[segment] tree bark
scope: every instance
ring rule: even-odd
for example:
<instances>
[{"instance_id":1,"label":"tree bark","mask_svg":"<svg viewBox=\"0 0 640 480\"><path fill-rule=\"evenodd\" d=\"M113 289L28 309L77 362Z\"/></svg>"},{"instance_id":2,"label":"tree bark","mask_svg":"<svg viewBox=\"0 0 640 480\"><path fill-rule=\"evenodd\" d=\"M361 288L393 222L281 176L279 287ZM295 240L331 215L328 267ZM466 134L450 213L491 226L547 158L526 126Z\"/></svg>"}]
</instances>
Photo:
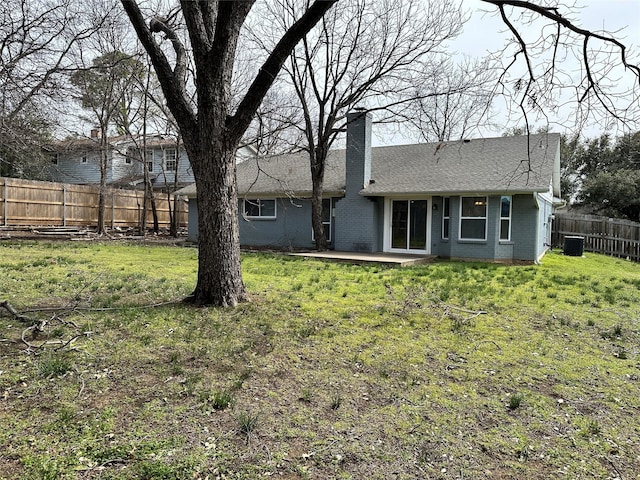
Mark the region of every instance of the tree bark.
<instances>
[{"instance_id":1,"label":"tree bark","mask_svg":"<svg viewBox=\"0 0 640 480\"><path fill-rule=\"evenodd\" d=\"M153 232L157 234L159 233L159 223L157 207L155 196L153 189L151 189L149 193L150 193L150 203L152 212L153 226Z\"/></svg>"},{"instance_id":2,"label":"tree bark","mask_svg":"<svg viewBox=\"0 0 640 480\"><path fill-rule=\"evenodd\" d=\"M101 128L100 151L100 156L99 160L100 164L100 180L98 206L97 227L97 232L100 236L105 233L106 184L108 165L108 151L107 130L103 125Z\"/></svg>"},{"instance_id":3,"label":"tree bark","mask_svg":"<svg viewBox=\"0 0 640 480\"><path fill-rule=\"evenodd\" d=\"M222 306L234 306L249 299L242 280L241 267L238 219L238 204L235 177L235 148L228 148L209 136L213 145L205 146L206 139L196 147L185 142L189 157L197 159L193 164L197 190L199 239L198 276L196 287L191 297L186 300L199 304L212 304Z\"/></svg>"},{"instance_id":4,"label":"tree bark","mask_svg":"<svg viewBox=\"0 0 640 480\"><path fill-rule=\"evenodd\" d=\"M174 193L172 200L173 201L169 200L170 226L170 233L169 233L171 237L177 237L178 235L179 222L177 209L178 207L178 198Z\"/></svg>"},{"instance_id":5,"label":"tree bark","mask_svg":"<svg viewBox=\"0 0 640 480\"><path fill-rule=\"evenodd\" d=\"M312 188L312 226L314 234L315 243L317 251L326 251L328 248L328 241L323 223L323 196L324 174L327 154L324 150L319 148L314 151L311 155L311 160L310 164L311 168Z\"/></svg>"}]
</instances>

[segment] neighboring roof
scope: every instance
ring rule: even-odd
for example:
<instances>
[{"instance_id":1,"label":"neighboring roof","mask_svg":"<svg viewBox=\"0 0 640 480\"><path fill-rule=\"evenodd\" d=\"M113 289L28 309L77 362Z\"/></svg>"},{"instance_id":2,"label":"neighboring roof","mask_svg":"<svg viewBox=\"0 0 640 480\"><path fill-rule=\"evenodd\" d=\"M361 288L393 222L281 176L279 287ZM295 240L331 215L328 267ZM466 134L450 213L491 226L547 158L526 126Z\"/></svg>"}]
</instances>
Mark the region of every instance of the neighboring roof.
<instances>
[{"instance_id":1,"label":"neighboring roof","mask_svg":"<svg viewBox=\"0 0 640 480\"><path fill-rule=\"evenodd\" d=\"M425 194L432 195L474 193L528 193L549 191L553 179L554 194L559 195L559 134L536 134L528 136L501 137L436 143L378 147L372 148L371 183L359 193L370 196ZM307 153L254 158L237 165L238 194L242 195L273 196L292 195L307 197L311 195L311 177ZM326 196L344 194L345 185L345 150L330 151L325 172L324 191ZM195 196L195 184L176 192L182 195Z\"/></svg>"},{"instance_id":2,"label":"neighboring roof","mask_svg":"<svg viewBox=\"0 0 640 480\"><path fill-rule=\"evenodd\" d=\"M100 148L100 137L75 137L56 142L47 149L52 151L66 151L97 150ZM146 148L163 147L175 147L176 143L175 138L166 137L156 134L146 136ZM125 145L129 144L133 145L137 144L142 145L143 136L120 135L108 137L107 144L111 147L115 147L119 145Z\"/></svg>"}]
</instances>

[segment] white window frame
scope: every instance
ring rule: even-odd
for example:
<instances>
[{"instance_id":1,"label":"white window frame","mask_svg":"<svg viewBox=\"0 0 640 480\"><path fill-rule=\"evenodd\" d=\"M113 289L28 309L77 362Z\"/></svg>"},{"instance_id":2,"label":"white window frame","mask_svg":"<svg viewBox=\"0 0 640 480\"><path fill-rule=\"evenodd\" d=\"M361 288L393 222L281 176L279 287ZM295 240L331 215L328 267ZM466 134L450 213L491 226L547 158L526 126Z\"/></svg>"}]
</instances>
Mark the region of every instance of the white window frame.
<instances>
[{"instance_id":1,"label":"white window frame","mask_svg":"<svg viewBox=\"0 0 640 480\"><path fill-rule=\"evenodd\" d=\"M243 202L242 213L244 218L248 219L259 220L275 220L277 217L277 203L276 199L243 198ZM273 215L262 215L262 202L266 201L273 202L274 206L273 211ZM258 205L259 215L247 215L246 203L248 202L254 206Z\"/></svg>"},{"instance_id":2,"label":"white window frame","mask_svg":"<svg viewBox=\"0 0 640 480\"><path fill-rule=\"evenodd\" d=\"M475 242L487 242L488 218L488 197L479 195L477 196L464 196L460 197L460 206L459 210L460 214L459 227L459 240L462 241ZM485 225L484 232L484 238L470 238L462 237L463 233L462 225L464 220L484 220ZM484 205L485 209L484 216L463 216L464 199L484 199Z\"/></svg>"},{"instance_id":3,"label":"white window frame","mask_svg":"<svg viewBox=\"0 0 640 480\"><path fill-rule=\"evenodd\" d=\"M153 172L153 169L154 151L150 149L145 151L145 160L147 167L147 172Z\"/></svg>"},{"instance_id":4,"label":"white window frame","mask_svg":"<svg viewBox=\"0 0 640 480\"><path fill-rule=\"evenodd\" d=\"M442 240L449 240L450 235L451 221L451 197L443 197L442 206L442 216L441 235ZM445 221L449 222L448 223L447 235L445 237ZM448 208L444 207L448 206Z\"/></svg>"},{"instance_id":5,"label":"white window frame","mask_svg":"<svg viewBox=\"0 0 640 480\"><path fill-rule=\"evenodd\" d=\"M511 241L512 212L513 206L513 197L510 195L504 195L500 197L500 218L499 237L499 241L503 242L507 242ZM502 203L505 198L509 198L509 209L508 216L503 216L502 207ZM508 226L507 237L502 239L502 232L503 234L502 225L503 221L508 221Z\"/></svg>"},{"instance_id":6,"label":"white window frame","mask_svg":"<svg viewBox=\"0 0 640 480\"><path fill-rule=\"evenodd\" d=\"M126 151L125 158L125 164L130 165L132 164L133 158L136 154L136 148L134 147L128 147Z\"/></svg>"},{"instance_id":7,"label":"white window frame","mask_svg":"<svg viewBox=\"0 0 640 480\"><path fill-rule=\"evenodd\" d=\"M165 171L170 172L175 172L177 169L177 149L173 148L169 148L164 150L164 167ZM168 167L172 162L173 168Z\"/></svg>"}]
</instances>

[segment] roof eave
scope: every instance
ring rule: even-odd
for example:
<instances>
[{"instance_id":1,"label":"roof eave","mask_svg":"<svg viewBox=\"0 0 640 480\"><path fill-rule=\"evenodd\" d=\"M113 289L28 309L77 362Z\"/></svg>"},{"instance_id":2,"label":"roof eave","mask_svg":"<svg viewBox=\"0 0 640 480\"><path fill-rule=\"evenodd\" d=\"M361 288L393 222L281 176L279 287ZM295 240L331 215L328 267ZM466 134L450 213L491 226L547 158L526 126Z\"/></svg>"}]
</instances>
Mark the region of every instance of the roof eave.
<instances>
[{"instance_id":1,"label":"roof eave","mask_svg":"<svg viewBox=\"0 0 640 480\"><path fill-rule=\"evenodd\" d=\"M506 189L498 190L494 189L488 190L449 190L427 191L382 191L372 192L364 189L359 192L360 196L373 197L421 196L450 196L497 195L504 195L544 193L549 191L549 187L538 187L529 189Z\"/></svg>"},{"instance_id":2,"label":"roof eave","mask_svg":"<svg viewBox=\"0 0 640 480\"><path fill-rule=\"evenodd\" d=\"M284 191L261 191L252 190L248 191L239 191L238 197L269 198L283 198L287 197L298 198L311 198L313 193L311 190L295 191L286 192ZM346 194L344 190L325 190L323 192L323 197L342 197Z\"/></svg>"}]
</instances>

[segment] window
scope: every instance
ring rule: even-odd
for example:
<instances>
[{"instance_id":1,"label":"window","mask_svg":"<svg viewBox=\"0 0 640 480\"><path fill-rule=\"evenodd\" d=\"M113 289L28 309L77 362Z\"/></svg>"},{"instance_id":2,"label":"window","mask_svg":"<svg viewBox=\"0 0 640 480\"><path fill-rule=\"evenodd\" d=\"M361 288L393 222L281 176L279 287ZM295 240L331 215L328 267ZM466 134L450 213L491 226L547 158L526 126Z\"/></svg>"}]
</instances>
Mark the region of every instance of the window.
<instances>
[{"instance_id":1,"label":"window","mask_svg":"<svg viewBox=\"0 0 640 480\"><path fill-rule=\"evenodd\" d=\"M268 200L252 199L243 199L243 208L244 216L248 218L276 219L276 204L275 199Z\"/></svg>"},{"instance_id":2,"label":"window","mask_svg":"<svg viewBox=\"0 0 640 480\"><path fill-rule=\"evenodd\" d=\"M142 160L142 150L138 148L134 147L128 147L125 158L125 164L130 165L135 161L138 165ZM150 173L153 169L153 150L146 150L145 153L148 169Z\"/></svg>"},{"instance_id":3,"label":"window","mask_svg":"<svg viewBox=\"0 0 640 480\"><path fill-rule=\"evenodd\" d=\"M461 197L461 204L460 227L460 240L486 240L487 208L487 197Z\"/></svg>"},{"instance_id":4,"label":"window","mask_svg":"<svg viewBox=\"0 0 640 480\"><path fill-rule=\"evenodd\" d=\"M442 239L449 239L450 214L450 197L443 197L443 206L442 229Z\"/></svg>"},{"instance_id":5,"label":"window","mask_svg":"<svg viewBox=\"0 0 640 480\"><path fill-rule=\"evenodd\" d=\"M511 196L502 196L501 199L500 229L500 240L505 241L510 241L511 214L511 210L512 200Z\"/></svg>"},{"instance_id":6,"label":"window","mask_svg":"<svg viewBox=\"0 0 640 480\"><path fill-rule=\"evenodd\" d=\"M146 154L147 171L149 172L153 172L153 161L154 155L153 150L147 150L145 156Z\"/></svg>"},{"instance_id":7,"label":"window","mask_svg":"<svg viewBox=\"0 0 640 480\"><path fill-rule=\"evenodd\" d=\"M128 147L127 150L125 158L125 163L128 165L132 164L133 160L136 156L137 149L134 147Z\"/></svg>"},{"instance_id":8,"label":"window","mask_svg":"<svg viewBox=\"0 0 640 480\"><path fill-rule=\"evenodd\" d=\"M81 163L84 164L86 164L88 160L87 158L87 154L86 153L82 155Z\"/></svg>"},{"instance_id":9,"label":"window","mask_svg":"<svg viewBox=\"0 0 640 480\"><path fill-rule=\"evenodd\" d=\"M51 159L53 165L58 165L59 161L59 154L57 153L53 155Z\"/></svg>"},{"instance_id":10,"label":"window","mask_svg":"<svg viewBox=\"0 0 640 480\"><path fill-rule=\"evenodd\" d=\"M165 170L168 171L172 171L170 172L176 171L177 164L177 160L176 149L168 149L164 151L165 159Z\"/></svg>"}]
</instances>

